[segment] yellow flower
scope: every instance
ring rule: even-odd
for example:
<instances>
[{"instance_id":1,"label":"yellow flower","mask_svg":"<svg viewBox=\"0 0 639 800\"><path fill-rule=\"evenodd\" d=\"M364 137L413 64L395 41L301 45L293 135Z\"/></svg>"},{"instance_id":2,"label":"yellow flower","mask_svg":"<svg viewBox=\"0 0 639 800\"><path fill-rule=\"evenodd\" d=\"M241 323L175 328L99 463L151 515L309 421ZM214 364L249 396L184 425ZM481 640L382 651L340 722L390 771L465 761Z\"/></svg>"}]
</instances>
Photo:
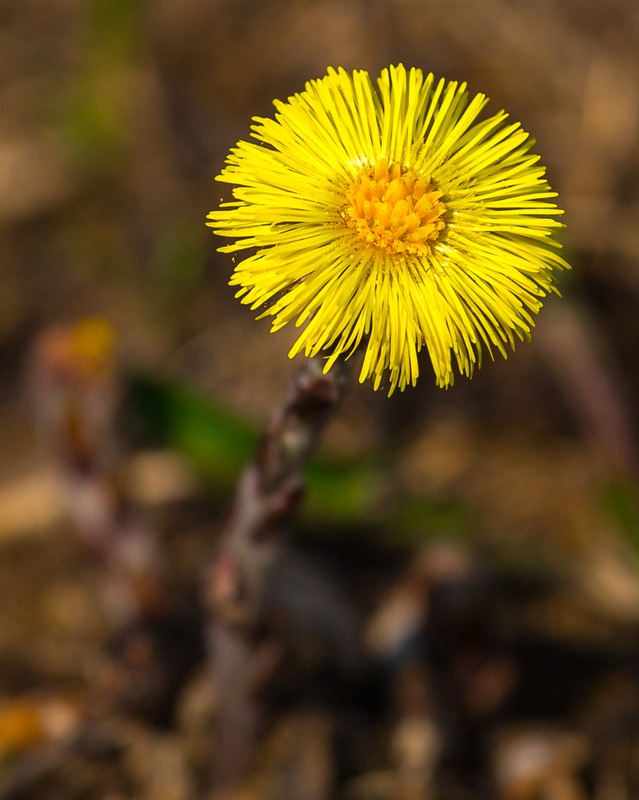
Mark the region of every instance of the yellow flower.
<instances>
[{"instance_id":1,"label":"yellow flower","mask_svg":"<svg viewBox=\"0 0 639 800\"><path fill-rule=\"evenodd\" d=\"M453 383L453 359L461 373L470 376L483 351L507 353L506 346L528 337L545 295L553 289L553 270L568 268L553 235L563 226L554 218L560 213L536 155L529 153L533 141L518 123L509 123L503 110L479 123L476 119L488 100L482 93L470 98L465 84L447 82L400 65L383 70L375 85L367 72L329 69L326 77L308 82L304 91L276 105L275 118L255 118L251 134L255 142L239 141L217 179L234 185L233 198L207 217L216 234L237 240L219 249L224 252L253 251L236 265L231 281L243 303L274 317L272 331L292 321L303 328L289 355L303 351L310 357L325 351L327 371L337 360L365 347L360 380L372 378L377 389L388 371L388 393L416 382L419 373L418 352L426 346L440 387Z\"/></svg>"}]
</instances>

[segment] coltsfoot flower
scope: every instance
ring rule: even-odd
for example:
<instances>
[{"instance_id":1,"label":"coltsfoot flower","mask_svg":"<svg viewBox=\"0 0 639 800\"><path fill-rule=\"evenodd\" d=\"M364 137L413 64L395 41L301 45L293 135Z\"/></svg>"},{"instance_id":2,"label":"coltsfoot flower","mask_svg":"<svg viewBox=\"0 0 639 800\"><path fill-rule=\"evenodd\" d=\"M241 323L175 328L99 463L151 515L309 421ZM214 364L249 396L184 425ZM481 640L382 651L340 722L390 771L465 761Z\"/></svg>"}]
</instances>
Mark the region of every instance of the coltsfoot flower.
<instances>
[{"instance_id":1,"label":"coltsfoot flower","mask_svg":"<svg viewBox=\"0 0 639 800\"><path fill-rule=\"evenodd\" d=\"M554 234L563 226L554 218L560 214L537 157L530 150L534 140L502 111L480 122L476 119L488 101L482 93L470 98L464 83L448 82L400 65L383 70L375 85L368 72L329 69L326 77L306 83L305 90L283 102L275 101L275 118L255 118L251 131L254 142L240 141L230 153L218 180L234 185L233 198L207 217L216 234L237 240L219 249L224 252L253 251L236 265L231 279L242 302L273 317L273 332L293 321L303 329L289 354L326 355L326 370L361 347L365 350L359 380L372 378L377 389L383 381L391 393L417 381L421 347L428 351L438 385L446 387L453 382L453 363L467 377L481 361L482 350L505 354L517 339L528 339L543 298L553 290L553 272L567 267Z\"/></svg>"}]
</instances>

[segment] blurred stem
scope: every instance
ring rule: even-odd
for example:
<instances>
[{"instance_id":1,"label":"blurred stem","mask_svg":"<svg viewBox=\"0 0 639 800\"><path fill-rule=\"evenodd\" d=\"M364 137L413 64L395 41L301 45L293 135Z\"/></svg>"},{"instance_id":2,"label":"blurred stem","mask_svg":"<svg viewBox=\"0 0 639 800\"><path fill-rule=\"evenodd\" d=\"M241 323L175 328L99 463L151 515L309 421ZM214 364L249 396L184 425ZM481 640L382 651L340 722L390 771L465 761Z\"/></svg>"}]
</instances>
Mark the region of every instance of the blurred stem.
<instances>
[{"instance_id":1,"label":"blurred stem","mask_svg":"<svg viewBox=\"0 0 639 800\"><path fill-rule=\"evenodd\" d=\"M323 374L324 357L310 358L294 378L282 406L275 412L253 457L242 474L231 511L222 533L219 551L205 578L205 595L210 614L209 631L217 712L218 738L215 744L216 764L215 780L219 788L237 785L246 776L251 764L254 741L260 726L262 714L256 695L258 689L268 678L276 657L277 647L273 633L275 621L270 618L266 597L272 570L281 553L289 520L299 507L304 485L303 471L343 393L349 368L349 363L338 361L328 374Z\"/></svg>"},{"instance_id":2,"label":"blurred stem","mask_svg":"<svg viewBox=\"0 0 639 800\"><path fill-rule=\"evenodd\" d=\"M602 332L598 330L594 319L573 305L564 303L546 310L537 332L537 339L556 378L594 450L613 474L630 477L635 481L639 471L639 449L633 422L633 408L625 393L614 354L607 346Z\"/></svg>"},{"instance_id":3,"label":"blurred stem","mask_svg":"<svg viewBox=\"0 0 639 800\"><path fill-rule=\"evenodd\" d=\"M114 331L106 321L98 318L83 320L71 326L46 328L34 343L29 369L30 392L43 440L47 446L58 474L67 510L79 542L91 560L100 589L103 606L116 629L138 619L163 616L171 602L172 589L154 531L143 514L130 500L123 477L124 459L116 423L121 394L121 383L117 365Z\"/></svg>"}]
</instances>

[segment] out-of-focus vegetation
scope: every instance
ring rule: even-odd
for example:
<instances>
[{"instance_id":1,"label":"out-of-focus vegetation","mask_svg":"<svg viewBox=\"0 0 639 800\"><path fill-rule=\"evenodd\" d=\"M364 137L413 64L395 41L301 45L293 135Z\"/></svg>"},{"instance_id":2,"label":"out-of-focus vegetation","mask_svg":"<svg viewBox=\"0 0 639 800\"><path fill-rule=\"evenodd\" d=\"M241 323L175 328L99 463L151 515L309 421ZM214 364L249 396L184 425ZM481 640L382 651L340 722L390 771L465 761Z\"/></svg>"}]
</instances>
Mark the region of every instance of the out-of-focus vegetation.
<instances>
[{"instance_id":1,"label":"out-of-focus vegetation","mask_svg":"<svg viewBox=\"0 0 639 800\"><path fill-rule=\"evenodd\" d=\"M199 569L214 550L219 521L242 465L295 366L285 358L293 333L268 334L268 325L237 304L227 283L233 265L204 226L205 215L225 194L214 179L230 146L247 135L251 116L269 114L272 99L292 94L331 65L377 71L397 61L461 81L491 97L489 113L504 107L532 133L566 215L565 249L574 271L562 278L563 300L550 299L531 342L444 393L431 384L426 361L418 387L391 398L354 383L310 475L305 517L298 527L299 540L321 550L322 535L347 547L352 535L359 557L386 559L383 536L410 552L415 543L451 537L463 547L480 546L509 579L561 585L526 608L527 623L540 632L601 643L625 637L639 619L637 452L639 272L639 11L633 0L376 0L346 3L335 0L84 0L27 0L0 3L0 595L0 770L20 749L49 738L55 720L73 718L76 706L56 696L15 711L12 697L81 684L94 669L108 632L87 572L45 473L47 456L38 444L21 378L33 339L43 327L96 315L108 319L116 330L124 375L155 375L131 385L123 428L135 449L161 448L185 457L167 471L148 467L137 496L159 530L179 580L195 593ZM179 797L144 772L145 752L171 746L139 729L130 766L140 797ZM556 756L567 771L591 768L590 784L605 789L615 784L608 766L560 737ZM578 735L624 703L624 689L614 690L609 705L593 698ZM364 574L351 576L368 610L373 602ZM186 703L187 730L198 727ZM526 797L511 786L502 797ZM354 786L352 797L373 796Z\"/></svg>"}]
</instances>

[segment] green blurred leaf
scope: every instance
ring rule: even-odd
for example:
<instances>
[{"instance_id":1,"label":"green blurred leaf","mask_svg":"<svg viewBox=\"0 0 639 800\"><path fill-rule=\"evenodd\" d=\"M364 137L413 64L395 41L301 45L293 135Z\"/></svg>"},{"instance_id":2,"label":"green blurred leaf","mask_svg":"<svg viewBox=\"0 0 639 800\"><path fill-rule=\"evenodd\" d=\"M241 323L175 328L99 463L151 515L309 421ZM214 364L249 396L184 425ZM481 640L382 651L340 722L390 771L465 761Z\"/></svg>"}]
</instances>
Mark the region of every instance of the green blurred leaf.
<instances>
[{"instance_id":1,"label":"green blurred leaf","mask_svg":"<svg viewBox=\"0 0 639 800\"><path fill-rule=\"evenodd\" d=\"M328 528L332 527L365 525L368 532L383 529L390 530L395 544L401 547L422 541L430 535L464 537L471 528L467 509L460 502L428 497L409 497L389 486L387 472L371 462L353 462L320 457L311 462L306 471L307 492L301 515ZM231 492L244 465L251 457L259 438L258 430L237 416L177 384L139 377L131 382L129 404L136 433L146 446L175 448L185 454L203 477L227 491Z\"/></svg>"},{"instance_id":2,"label":"green blurred leaf","mask_svg":"<svg viewBox=\"0 0 639 800\"><path fill-rule=\"evenodd\" d=\"M151 446L169 447L183 452L203 476L226 487L232 486L246 461L250 457L258 438L256 431L249 425L228 412L219 408L196 394L174 383L156 381L145 378L136 378L130 383L129 403L135 435Z\"/></svg>"},{"instance_id":3,"label":"green blurred leaf","mask_svg":"<svg viewBox=\"0 0 639 800\"><path fill-rule=\"evenodd\" d=\"M141 37L142 4L137 0L87 0L84 6L84 38L82 56L72 84L67 88L61 109L59 123L62 139L70 154L84 173L94 178L105 178L119 165L130 144L133 114L135 110L135 89Z\"/></svg>"},{"instance_id":4,"label":"green blurred leaf","mask_svg":"<svg viewBox=\"0 0 639 800\"><path fill-rule=\"evenodd\" d=\"M251 457L259 438L258 431L243 420L196 394L174 383L155 381L151 379L137 378L131 382L129 401L135 433L148 445L174 448L184 453L193 463L202 476L227 489L234 485L244 465ZM370 515L379 497L379 473L373 468L341 461L320 459L310 464L307 470L307 500L304 511L315 518L345 522L361 520Z\"/></svg>"},{"instance_id":5,"label":"green blurred leaf","mask_svg":"<svg viewBox=\"0 0 639 800\"><path fill-rule=\"evenodd\" d=\"M602 490L602 508L605 514L615 525L630 544L635 552L639 555L639 492L634 482L619 480L614 480L606 483Z\"/></svg>"}]
</instances>

